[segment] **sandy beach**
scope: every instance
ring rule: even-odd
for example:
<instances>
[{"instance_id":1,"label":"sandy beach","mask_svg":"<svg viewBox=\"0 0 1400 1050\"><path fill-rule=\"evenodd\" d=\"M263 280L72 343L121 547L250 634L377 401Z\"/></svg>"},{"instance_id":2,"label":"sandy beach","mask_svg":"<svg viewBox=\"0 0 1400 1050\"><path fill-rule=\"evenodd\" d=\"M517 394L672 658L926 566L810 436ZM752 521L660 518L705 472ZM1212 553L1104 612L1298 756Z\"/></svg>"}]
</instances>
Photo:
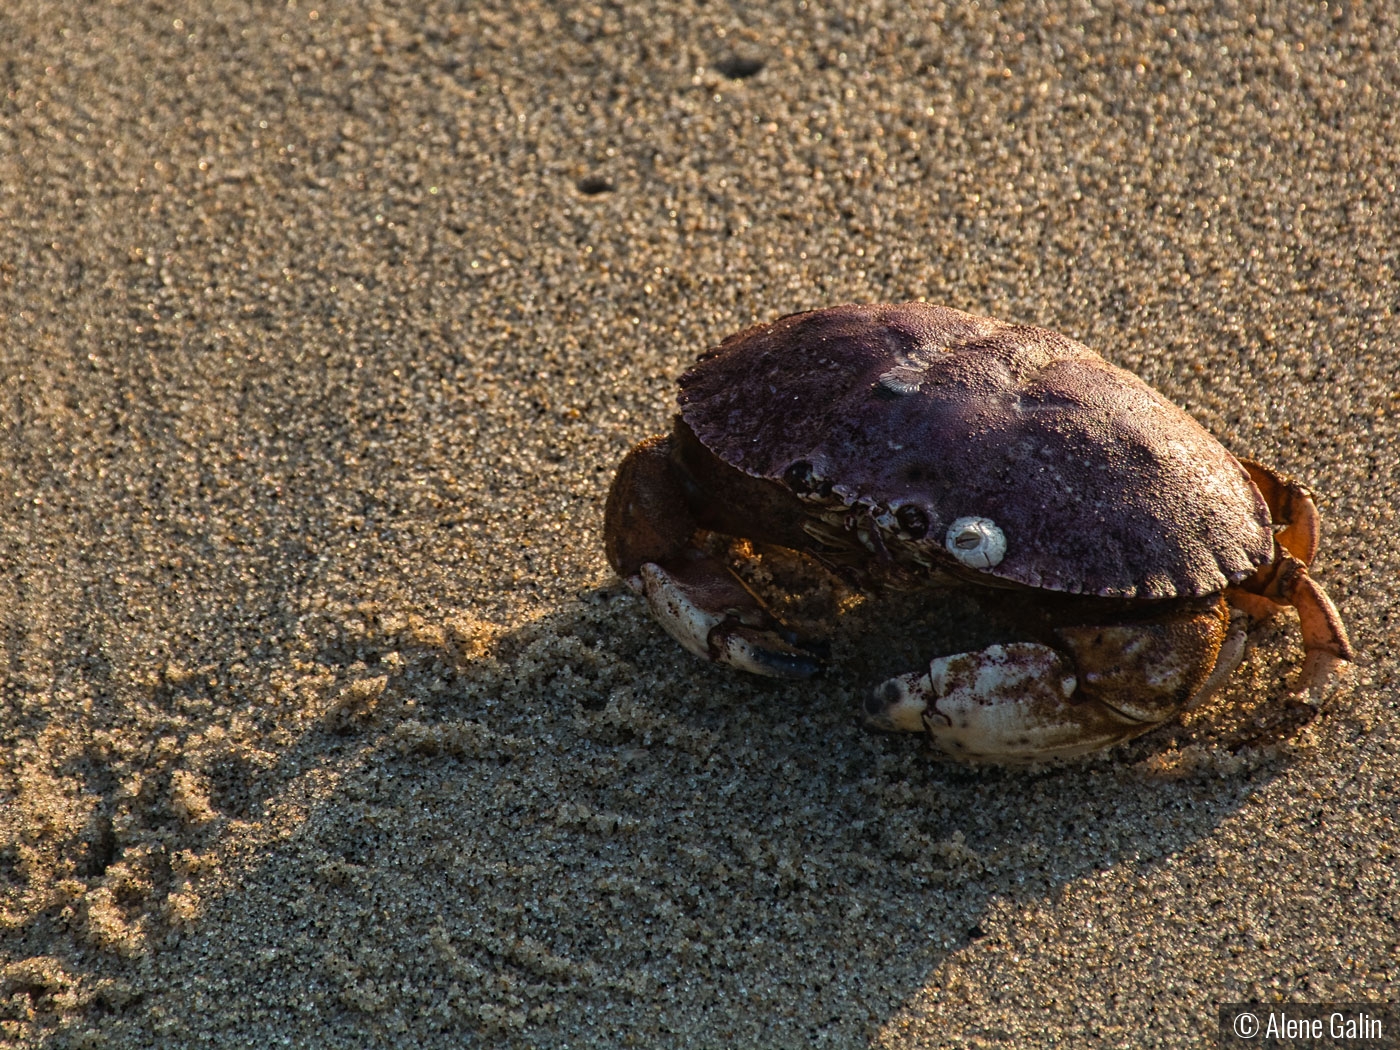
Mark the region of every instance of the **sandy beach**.
<instances>
[{"instance_id":1,"label":"sandy beach","mask_svg":"<svg viewBox=\"0 0 1400 1050\"><path fill-rule=\"evenodd\" d=\"M0 14L0 1045L42 1047L1213 1047L1224 1002L1400 1001L1400 664L1396 656L1400 447L1400 19L1390 5L1227 3L1205 12L1152 4L628 5L12 1ZM928 659L963 607L852 611L815 683L756 681L685 654L611 572L602 554L602 501L629 446L669 427L677 378L698 353L754 322L821 305L914 299L1065 331L1163 391L1232 450L1296 476L1315 491L1324 529L1314 572L1341 609L1360 657L1318 710L1288 698L1303 651L1291 611L1257 632L1243 666L1216 701L1135 741L1080 761L1018 770L962 766L862 726L858 713L883 658Z\"/></svg>"}]
</instances>

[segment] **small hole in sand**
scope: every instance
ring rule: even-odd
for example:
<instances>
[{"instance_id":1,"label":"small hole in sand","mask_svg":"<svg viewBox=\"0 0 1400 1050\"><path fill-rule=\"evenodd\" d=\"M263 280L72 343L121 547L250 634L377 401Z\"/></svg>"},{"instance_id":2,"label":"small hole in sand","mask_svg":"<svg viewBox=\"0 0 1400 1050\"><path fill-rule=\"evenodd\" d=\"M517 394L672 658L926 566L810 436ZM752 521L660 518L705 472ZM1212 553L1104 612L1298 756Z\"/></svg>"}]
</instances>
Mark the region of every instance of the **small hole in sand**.
<instances>
[{"instance_id":1,"label":"small hole in sand","mask_svg":"<svg viewBox=\"0 0 1400 1050\"><path fill-rule=\"evenodd\" d=\"M755 75L763 69L765 65L764 60L731 56L715 63L715 69L725 77L732 80L746 79Z\"/></svg>"},{"instance_id":2,"label":"small hole in sand","mask_svg":"<svg viewBox=\"0 0 1400 1050\"><path fill-rule=\"evenodd\" d=\"M577 181L577 190L584 195L593 196L613 192L615 187L609 180L600 176L587 176Z\"/></svg>"}]
</instances>

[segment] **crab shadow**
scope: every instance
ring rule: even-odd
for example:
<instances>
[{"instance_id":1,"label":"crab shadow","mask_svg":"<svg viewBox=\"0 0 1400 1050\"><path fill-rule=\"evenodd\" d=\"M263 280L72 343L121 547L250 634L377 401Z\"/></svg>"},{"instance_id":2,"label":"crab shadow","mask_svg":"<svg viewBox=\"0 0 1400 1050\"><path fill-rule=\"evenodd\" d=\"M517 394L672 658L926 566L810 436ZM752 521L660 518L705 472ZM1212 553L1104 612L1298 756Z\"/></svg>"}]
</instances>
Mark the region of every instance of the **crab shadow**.
<instances>
[{"instance_id":1,"label":"crab shadow","mask_svg":"<svg viewBox=\"0 0 1400 1050\"><path fill-rule=\"evenodd\" d=\"M1153 865L1206 836L1287 764L1287 719L1168 728L1089 761L1030 769L969 767L931 759L918 739L866 732L854 714L869 684L870 642L837 640L850 665L812 683L766 683L707 665L680 651L618 585L589 591L560 612L512 632L460 620L447 624L369 613L353 635L325 640L326 666L361 666L385 682L337 706L282 759L286 770L318 767L336 778L296 828L241 874L238 891L213 896L170 962L215 987L224 968L257 960L265 987L297 987L300 1003L271 996L246 1018L242 1033L418 1045L616 1045L859 1045L910 1000L943 961L981 937L989 906L1053 899L1066 884L1106 867ZM203 1030L197 995L163 1004L191 1036ZM244 944L235 961L207 946L234 931ZM285 914L285 924L247 923L250 914Z\"/></svg>"}]
</instances>

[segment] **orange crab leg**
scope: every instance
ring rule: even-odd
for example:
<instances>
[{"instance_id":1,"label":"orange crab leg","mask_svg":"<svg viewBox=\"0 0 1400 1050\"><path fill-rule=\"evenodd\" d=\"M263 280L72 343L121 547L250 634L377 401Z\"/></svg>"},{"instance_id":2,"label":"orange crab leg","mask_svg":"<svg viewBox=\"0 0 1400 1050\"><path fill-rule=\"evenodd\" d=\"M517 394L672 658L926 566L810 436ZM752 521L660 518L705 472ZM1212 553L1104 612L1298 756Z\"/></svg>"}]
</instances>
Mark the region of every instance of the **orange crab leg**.
<instances>
[{"instance_id":1,"label":"orange crab leg","mask_svg":"<svg viewBox=\"0 0 1400 1050\"><path fill-rule=\"evenodd\" d=\"M1292 605L1298 612L1305 653L1305 661L1294 687L1318 693L1338 664L1354 659L1354 653L1339 613L1324 590L1309 575L1305 563L1276 544L1276 557L1242 584L1227 591L1227 600L1253 617L1262 603L1268 613L1273 610L1269 606Z\"/></svg>"},{"instance_id":2,"label":"orange crab leg","mask_svg":"<svg viewBox=\"0 0 1400 1050\"><path fill-rule=\"evenodd\" d=\"M1274 522L1283 527L1276 537L1283 548L1306 565L1310 565L1318 548L1320 537L1320 521L1311 492L1305 487L1256 462L1241 459L1240 462L1263 497Z\"/></svg>"}]
</instances>

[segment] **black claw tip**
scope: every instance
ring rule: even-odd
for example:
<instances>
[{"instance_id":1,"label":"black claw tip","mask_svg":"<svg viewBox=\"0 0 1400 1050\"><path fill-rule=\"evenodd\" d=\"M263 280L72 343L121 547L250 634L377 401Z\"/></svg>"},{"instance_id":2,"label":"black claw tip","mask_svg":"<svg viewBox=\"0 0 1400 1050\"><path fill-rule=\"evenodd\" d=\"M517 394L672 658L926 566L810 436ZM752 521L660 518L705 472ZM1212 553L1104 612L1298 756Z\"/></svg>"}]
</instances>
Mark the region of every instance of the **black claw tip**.
<instances>
[{"instance_id":1,"label":"black claw tip","mask_svg":"<svg viewBox=\"0 0 1400 1050\"><path fill-rule=\"evenodd\" d=\"M864 702L865 714L873 716L880 715L890 706L902 699L902 691L899 684L891 679L876 687Z\"/></svg>"},{"instance_id":2,"label":"black claw tip","mask_svg":"<svg viewBox=\"0 0 1400 1050\"><path fill-rule=\"evenodd\" d=\"M815 638L801 635L790 629L784 628L777 631L778 636L789 645L796 649L811 655L821 661L826 661L830 656L830 645L828 641L822 638Z\"/></svg>"},{"instance_id":3,"label":"black claw tip","mask_svg":"<svg viewBox=\"0 0 1400 1050\"><path fill-rule=\"evenodd\" d=\"M792 653L792 654L768 651L755 655L774 676L781 677L806 679L818 675L824 668L823 662L812 655Z\"/></svg>"},{"instance_id":4,"label":"black claw tip","mask_svg":"<svg viewBox=\"0 0 1400 1050\"><path fill-rule=\"evenodd\" d=\"M740 665L746 662L750 671L773 677L792 678L809 678L819 673L824 665L821 657L804 646L789 640L783 630L766 630L731 621L711 629L708 639L710 658L727 663L734 663L741 652ZM739 638L743 643L739 649L731 648Z\"/></svg>"}]
</instances>

